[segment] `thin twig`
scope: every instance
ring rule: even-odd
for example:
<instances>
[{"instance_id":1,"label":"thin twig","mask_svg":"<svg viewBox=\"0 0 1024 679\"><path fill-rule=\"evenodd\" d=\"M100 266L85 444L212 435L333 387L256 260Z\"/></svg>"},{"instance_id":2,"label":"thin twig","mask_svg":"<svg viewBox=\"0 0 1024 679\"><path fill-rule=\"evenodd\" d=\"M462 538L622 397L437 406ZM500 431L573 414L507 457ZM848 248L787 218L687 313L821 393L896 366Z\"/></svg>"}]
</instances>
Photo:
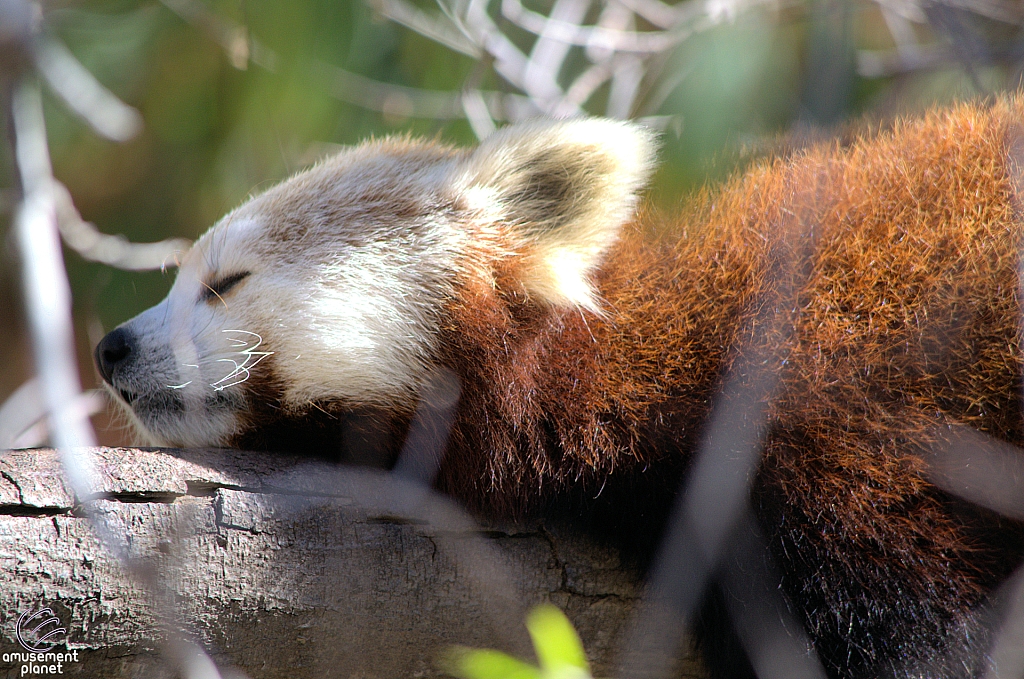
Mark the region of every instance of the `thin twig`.
<instances>
[{"instance_id":1,"label":"thin twig","mask_svg":"<svg viewBox=\"0 0 1024 679\"><path fill-rule=\"evenodd\" d=\"M582 112L575 103L565 99L564 92L558 82L559 75L570 52L571 46L552 35L545 27L540 31L527 60L523 72L523 81L521 87L548 116L567 115L580 115ZM573 24L582 20L590 6L590 0L556 0L551 12L552 27L566 23Z\"/></svg>"},{"instance_id":2,"label":"thin twig","mask_svg":"<svg viewBox=\"0 0 1024 679\"><path fill-rule=\"evenodd\" d=\"M537 35L543 35L548 39L582 47L593 46L610 50L626 52L651 53L663 51L677 45L686 33L671 31L659 31L643 32L616 30L600 26L582 26L574 19L558 17L554 13L549 17L525 8L519 0L501 0L502 15L517 26Z\"/></svg>"},{"instance_id":3,"label":"thin twig","mask_svg":"<svg viewBox=\"0 0 1024 679\"><path fill-rule=\"evenodd\" d=\"M381 15L417 33L451 49L476 59L483 57L483 52L479 44L475 43L444 15L431 16L412 5L404 0L369 0L370 6Z\"/></svg>"},{"instance_id":4,"label":"thin twig","mask_svg":"<svg viewBox=\"0 0 1024 679\"><path fill-rule=\"evenodd\" d=\"M227 54L232 65L239 70L245 70L250 61L270 72L276 72L279 60L275 52L250 35L246 27L212 12L202 3L195 0L160 0L162 4L188 23L200 29L221 46Z\"/></svg>"},{"instance_id":5,"label":"thin twig","mask_svg":"<svg viewBox=\"0 0 1024 679\"><path fill-rule=\"evenodd\" d=\"M177 255L186 251L191 247L191 240L177 238L149 243L132 243L123 236L103 234L91 223L83 220L75 207L70 193L64 185L54 179L52 189L55 195L59 230L65 243L85 259L121 269L136 271L161 270L176 265Z\"/></svg>"},{"instance_id":6,"label":"thin twig","mask_svg":"<svg viewBox=\"0 0 1024 679\"><path fill-rule=\"evenodd\" d=\"M99 134L109 139L122 142L132 138L142 129L142 118L138 111L122 102L99 83L91 73L80 64L61 42L40 35L35 41L33 52L36 66L54 92Z\"/></svg>"},{"instance_id":7,"label":"thin twig","mask_svg":"<svg viewBox=\"0 0 1024 679\"><path fill-rule=\"evenodd\" d=\"M43 399L42 388L38 378L31 378L14 391L0 406L0 450L15 448L28 448L43 445L49 436L49 428L46 420L48 412ZM102 390L90 390L82 393L70 407L84 411L84 416L89 417L103 411L107 404L107 398Z\"/></svg>"},{"instance_id":8,"label":"thin twig","mask_svg":"<svg viewBox=\"0 0 1024 679\"><path fill-rule=\"evenodd\" d=\"M452 120L465 118L464 97L466 92L426 90L376 81L324 62L315 62L315 73L324 79L331 95L343 101L368 109L395 116ZM532 111L535 116L537 110L526 97L520 95L476 90L478 96L492 119L502 121L509 120L506 111Z\"/></svg>"},{"instance_id":9,"label":"thin twig","mask_svg":"<svg viewBox=\"0 0 1024 679\"><path fill-rule=\"evenodd\" d=\"M51 437L61 456L66 475L77 499L101 543L156 599L168 599L165 586L150 568L133 557L123 531L114 530L101 512L93 511L97 476L88 449L96 444L86 408L81 407L82 391L78 376L71 311L71 292L62 260L57 219L57 204L46 136L41 94L38 82L30 76L22 76L11 93L10 117L13 128L15 157L22 197L14 218L14 234L22 264L22 282L42 399L49 417ZM164 650L187 679L220 679L220 674L205 652L196 644L176 631L180 628L166 609L162 609L161 621L169 640L164 646Z\"/></svg>"},{"instance_id":10,"label":"thin twig","mask_svg":"<svg viewBox=\"0 0 1024 679\"><path fill-rule=\"evenodd\" d=\"M938 0L938 3L950 7L965 10L1000 22L1012 24L1024 24L1024 6L1020 2L1004 0ZM922 0L920 4L925 4Z\"/></svg>"},{"instance_id":11,"label":"thin twig","mask_svg":"<svg viewBox=\"0 0 1024 679\"><path fill-rule=\"evenodd\" d=\"M644 60L635 55L627 54L622 56L617 61L613 74L608 100L606 115L613 118L626 119L632 117L634 107L645 70Z\"/></svg>"},{"instance_id":12,"label":"thin twig","mask_svg":"<svg viewBox=\"0 0 1024 679\"><path fill-rule=\"evenodd\" d=\"M15 140L15 154L23 196L14 221L14 230L22 262L23 285L38 374L41 381L43 398L51 418L55 443L64 453L69 473L76 488L90 488L91 476L88 459L78 455L76 449L95 445L95 439L87 418L73 411L71 404L81 393L75 357L71 312L71 292L63 267L51 170L43 120L41 94L37 83L25 78L14 88L11 106Z\"/></svg>"},{"instance_id":13,"label":"thin twig","mask_svg":"<svg viewBox=\"0 0 1024 679\"><path fill-rule=\"evenodd\" d=\"M482 140L486 138L496 130L496 125L481 92L475 89L463 91L462 100L463 111L478 140Z\"/></svg>"},{"instance_id":14,"label":"thin twig","mask_svg":"<svg viewBox=\"0 0 1024 679\"><path fill-rule=\"evenodd\" d=\"M582 107L598 89L610 79L612 75L611 59L603 63L594 64L576 78L565 93L564 100L574 107ZM560 109L556 109L556 115L568 115L570 109Z\"/></svg>"}]
</instances>

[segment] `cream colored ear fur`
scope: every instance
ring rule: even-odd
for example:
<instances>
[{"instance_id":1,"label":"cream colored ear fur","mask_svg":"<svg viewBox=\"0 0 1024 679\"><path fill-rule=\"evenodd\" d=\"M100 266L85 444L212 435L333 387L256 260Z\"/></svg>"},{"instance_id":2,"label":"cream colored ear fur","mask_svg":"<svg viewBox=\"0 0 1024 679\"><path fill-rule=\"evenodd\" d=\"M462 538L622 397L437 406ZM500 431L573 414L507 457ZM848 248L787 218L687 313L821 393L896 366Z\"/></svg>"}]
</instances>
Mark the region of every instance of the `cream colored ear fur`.
<instances>
[{"instance_id":1,"label":"cream colored ear fur","mask_svg":"<svg viewBox=\"0 0 1024 679\"><path fill-rule=\"evenodd\" d=\"M483 212L492 215L524 250L520 281L530 295L545 303L562 306L573 305L599 313L599 302L589 276L617 238L622 225L634 216L638 192L643 188L652 170L655 154L654 134L636 124L600 119L578 119L559 121L536 121L507 127L486 139L467 161L469 196L488 203Z\"/></svg>"}]
</instances>

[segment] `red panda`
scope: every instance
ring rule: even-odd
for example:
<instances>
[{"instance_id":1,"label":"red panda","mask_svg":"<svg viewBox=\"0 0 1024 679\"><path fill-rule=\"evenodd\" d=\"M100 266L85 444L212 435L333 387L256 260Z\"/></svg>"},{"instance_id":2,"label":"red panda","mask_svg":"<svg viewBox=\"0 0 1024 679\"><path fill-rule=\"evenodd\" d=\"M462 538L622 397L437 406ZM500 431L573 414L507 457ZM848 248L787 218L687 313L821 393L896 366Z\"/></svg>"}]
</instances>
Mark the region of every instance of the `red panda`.
<instances>
[{"instance_id":1,"label":"red panda","mask_svg":"<svg viewBox=\"0 0 1024 679\"><path fill-rule=\"evenodd\" d=\"M457 377L460 395L434 484L484 515L516 517L561 505L585 514L594 531L657 531L689 467L726 374L751 354L778 380L769 398L762 461L751 491L751 503L788 596L828 674L834 677L976 676L988 668L983 610L993 590L1024 557L1023 525L958 499L929 480L929 453L970 430L1007 444L1023 444L1020 184L1024 99L938 110L844 144L823 144L760 163L720 187L706 189L673 219L636 206L655 157L652 135L631 124L594 120L526 123L505 128L471 151L401 138L366 142L255 197L223 218L187 253L168 299L109 333L95 349L99 372L143 433L155 444L318 451L351 461L393 466L424 387L439 370ZM733 665L708 645L710 670L721 677Z\"/></svg>"}]
</instances>

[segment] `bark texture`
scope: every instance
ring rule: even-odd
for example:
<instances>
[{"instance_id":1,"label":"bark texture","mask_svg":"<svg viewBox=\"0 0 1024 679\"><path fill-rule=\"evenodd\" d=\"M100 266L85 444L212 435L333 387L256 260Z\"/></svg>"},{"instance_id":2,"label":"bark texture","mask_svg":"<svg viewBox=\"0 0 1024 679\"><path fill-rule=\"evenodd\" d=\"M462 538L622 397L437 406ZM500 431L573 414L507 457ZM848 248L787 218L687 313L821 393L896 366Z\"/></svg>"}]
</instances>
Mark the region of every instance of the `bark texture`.
<instances>
[{"instance_id":1,"label":"bark texture","mask_svg":"<svg viewBox=\"0 0 1024 679\"><path fill-rule=\"evenodd\" d=\"M178 628L203 644L217 663L255 678L354 677L364 678L423 677L437 675L436 655L450 644L497 648L530 658L530 644L521 620L529 606L549 600L565 610L579 630L597 677L611 673L619 635L638 597L637 573L621 563L618 554L554 524L480 528L446 500L387 475L326 465L297 458L219 450L101 449L92 451L99 476L93 481L103 498L77 503L64 481L58 455L49 449L0 453L0 676L23 676L25 662L3 660L3 654L23 652L16 639L17 620L26 612L49 608L67 633L58 636L78 658L62 665L63 674L93 677L174 677L165 640L179 638ZM128 561L115 559L90 524L89 512L122 543ZM698 676L697 664L684 660L681 675ZM31 641L31 624L22 627Z\"/></svg>"}]
</instances>

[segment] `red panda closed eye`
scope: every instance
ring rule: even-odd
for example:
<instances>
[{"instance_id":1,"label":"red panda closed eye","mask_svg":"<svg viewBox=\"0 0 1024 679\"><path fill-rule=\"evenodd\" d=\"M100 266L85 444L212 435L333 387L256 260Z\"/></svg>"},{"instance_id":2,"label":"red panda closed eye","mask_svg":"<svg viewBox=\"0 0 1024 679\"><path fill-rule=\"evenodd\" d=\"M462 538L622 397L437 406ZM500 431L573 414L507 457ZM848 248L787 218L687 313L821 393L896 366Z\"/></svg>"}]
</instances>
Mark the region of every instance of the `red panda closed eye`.
<instances>
[{"instance_id":1,"label":"red panda closed eye","mask_svg":"<svg viewBox=\"0 0 1024 679\"><path fill-rule=\"evenodd\" d=\"M565 500L598 531L657 532L693 456L725 375L755 354L778 381L769 400L762 462L750 498L787 595L830 677L969 677L988 670L983 605L1024 556L1023 526L950 495L930 481L929 455L969 432L1005 446L1023 444L1019 170L1024 103L1015 97L990 106L964 105L905 122L842 147L827 144L761 163L719 188L708 189L671 221L638 208L638 197L653 166L654 140L639 127L597 119L511 125L471 151L400 138L364 143L255 197L216 224L187 255L167 300L111 332L96 349L99 370L144 433L158 444L260 448L298 447L385 466L392 465L423 387L439 369L456 375L461 393L435 485L485 515L518 517ZM708 643L710 669L722 676L732 664ZM221 300L208 299L209 280L234 282ZM705 626L704 639L728 632Z\"/></svg>"}]
</instances>

